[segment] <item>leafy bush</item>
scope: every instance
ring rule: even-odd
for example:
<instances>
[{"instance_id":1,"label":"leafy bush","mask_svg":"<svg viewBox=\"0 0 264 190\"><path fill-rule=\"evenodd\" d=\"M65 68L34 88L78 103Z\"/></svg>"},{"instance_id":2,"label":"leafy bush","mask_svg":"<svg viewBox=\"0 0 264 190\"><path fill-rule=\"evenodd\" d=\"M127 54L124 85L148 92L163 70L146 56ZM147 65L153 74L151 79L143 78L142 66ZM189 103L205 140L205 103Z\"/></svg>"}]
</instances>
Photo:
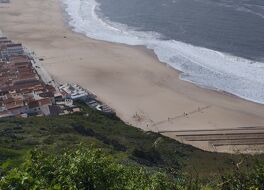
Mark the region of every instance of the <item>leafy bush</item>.
<instances>
[{"instance_id":1,"label":"leafy bush","mask_svg":"<svg viewBox=\"0 0 264 190\"><path fill-rule=\"evenodd\" d=\"M175 184L174 181L164 174L159 172L151 173L142 168L127 166L116 163L111 156L107 155L98 149L80 147L75 151L65 151L65 153L57 155L48 155L47 153L40 151L32 151L31 154L30 159L19 167L7 172L5 176L0 181L0 189L7 190L5 189L24 190L36 189L77 190L142 190L169 190L178 189Z\"/></svg>"},{"instance_id":2,"label":"leafy bush","mask_svg":"<svg viewBox=\"0 0 264 190\"><path fill-rule=\"evenodd\" d=\"M228 176L222 177L223 184L222 182L221 186L221 190L264 190L264 162L258 161L257 161L253 168L250 168L246 170L242 170L237 166L232 174Z\"/></svg>"},{"instance_id":3,"label":"leafy bush","mask_svg":"<svg viewBox=\"0 0 264 190\"><path fill-rule=\"evenodd\" d=\"M238 167L229 175L222 177L222 183L207 185L200 182L198 177L183 176L175 178L164 173L156 170L149 171L141 167L120 164L115 161L116 159L105 153L101 149L89 148L80 145L77 149L65 151L57 155L37 150L31 152L30 158L19 167L11 170L8 166L2 167L0 183L0 190L34 190L38 189L59 190L213 190L264 190L264 162L257 162L255 166L246 170L240 170Z\"/></svg>"}]
</instances>

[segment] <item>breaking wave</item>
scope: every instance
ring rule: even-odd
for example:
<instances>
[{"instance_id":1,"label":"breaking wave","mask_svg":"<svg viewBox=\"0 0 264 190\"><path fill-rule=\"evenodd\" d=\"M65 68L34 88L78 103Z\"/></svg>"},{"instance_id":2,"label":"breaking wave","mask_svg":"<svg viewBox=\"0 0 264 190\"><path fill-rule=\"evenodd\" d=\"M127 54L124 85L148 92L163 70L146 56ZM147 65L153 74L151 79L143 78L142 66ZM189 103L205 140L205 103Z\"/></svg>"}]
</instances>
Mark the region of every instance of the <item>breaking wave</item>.
<instances>
[{"instance_id":1,"label":"breaking wave","mask_svg":"<svg viewBox=\"0 0 264 190\"><path fill-rule=\"evenodd\" d=\"M66 8L66 11L69 16L69 25L77 32L82 33L91 38L112 42L133 45L143 45L150 49L154 50L160 61L168 64L174 68L182 72L180 78L206 88L227 92L251 101L264 104L264 63L257 62L208 49L199 47L173 40L162 40L164 39L159 33L148 31L145 32L139 31L126 25L112 22L107 18L99 17L97 13L100 13L100 5L94 0L62 0Z\"/></svg>"}]
</instances>

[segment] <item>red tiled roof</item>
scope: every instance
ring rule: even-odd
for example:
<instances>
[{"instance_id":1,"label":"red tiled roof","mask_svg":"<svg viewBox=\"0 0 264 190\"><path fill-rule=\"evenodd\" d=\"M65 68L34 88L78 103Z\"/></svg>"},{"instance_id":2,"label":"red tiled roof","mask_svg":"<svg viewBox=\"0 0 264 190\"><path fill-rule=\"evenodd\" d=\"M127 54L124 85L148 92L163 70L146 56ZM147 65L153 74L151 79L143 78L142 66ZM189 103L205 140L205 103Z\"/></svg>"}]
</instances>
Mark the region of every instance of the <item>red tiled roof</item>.
<instances>
[{"instance_id":1,"label":"red tiled roof","mask_svg":"<svg viewBox=\"0 0 264 190\"><path fill-rule=\"evenodd\" d=\"M13 43L9 44L6 44L6 47L18 47L16 46L22 47L22 44L18 43Z\"/></svg>"},{"instance_id":2,"label":"red tiled roof","mask_svg":"<svg viewBox=\"0 0 264 190\"><path fill-rule=\"evenodd\" d=\"M37 100L33 100L35 101L30 101L28 104L28 105L30 109L39 107L39 104Z\"/></svg>"},{"instance_id":3,"label":"red tiled roof","mask_svg":"<svg viewBox=\"0 0 264 190\"><path fill-rule=\"evenodd\" d=\"M39 104L40 106L47 105L51 105L52 103L51 99L49 98L45 98L40 100L39 99Z\"/></svg>"},{"instance_id":4,"label":"red tiled roof","mask_svg":"<svg viewBox=\"0 0 264 190\"><path fill-rule=\"evenodd\" d=\"M18 55L14 56L11 56L9 59L10 62L13 63L17 63L30 62L30 58L28 56L24 55Z\"/></svg>"},{"instance_id":5,"label":"red tiled roof","mask_svg":"<svg viewBox=\"0 0 264 190\"><path fill-rule=\"evenodd\" d=\"M6 103L5 102L4 100L5 106L7 110L8 110L17 108L22 107L24 106L23 101L19 99L12 99L14 100L10 102L10 101Z\"/></svg>"}]
</instances>

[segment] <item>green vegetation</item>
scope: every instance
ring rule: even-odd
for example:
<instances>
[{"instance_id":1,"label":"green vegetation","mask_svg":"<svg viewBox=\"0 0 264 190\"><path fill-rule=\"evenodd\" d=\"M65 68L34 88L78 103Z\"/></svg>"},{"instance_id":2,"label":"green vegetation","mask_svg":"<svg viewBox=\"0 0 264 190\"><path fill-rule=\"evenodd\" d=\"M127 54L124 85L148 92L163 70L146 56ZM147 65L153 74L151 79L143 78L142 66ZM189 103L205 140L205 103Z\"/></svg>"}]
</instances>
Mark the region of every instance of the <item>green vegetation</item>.
<instances>
[{"instance_id":1,"label":"green vegetation","mask_svg":"<svg viewBox=\"0 0 264 190\"><path fill-rule=\"evenodd\" d=\"M260 163L260 161L257 162L251 167L246 170L242 170L237 166L234 171L230 174L226 176L223 176L222 179L223 182L221 186L221 190L247 190L263 190L264 188L264 164L263 159Z\"/></svg>"},{"instance_id":2,"label":"green vegetation","mask_svg":"<svg viewBox=\"0 0 264 190\"><path fill-rule=\"evenodd\" d=\"M263 189L263 187L257 185L263 182L263 165L253 167L253 161L263 156L247 156L211 153L200 150L188 145L184 145L174 140L152 132L146 132L128 125L117 118L106 116L100 113L80 104L82 112L78 114L52 117L34 117L25 119L11 118L0 120L0 165L1 163L0 175L5 176L0 182L0 189L102 189L179 189L183 187L187 189L206 189L208 185L216 189L239 189L235 183L244 184L248 187ZM235 163L243 162L237 172ZM84 184L91 185L84 188ZM253 182L253 178L259 179ZM247 179L247 185L243 182Z\"/></svg>"},{"instance_id":3,"label":"green vegetation","mask_svg":"<svg viewBox=\"0 0 264 190\"><path fill-rule=\"evenodd\" d=\"M69 189L74 190L90 189L99 190L109 189L114 190L122 190L155 189L166 190L175 189L176 185L169 180L165 174L159 172L151 173L137 167L122 165L115 162L113 158L97 149L88 148L80 148L76 151L68 151L60 155L49 155L45 153L33 151L29 160L23 164L20 168L14 169L7 174L0 182L0 188L5 189L16 189L20 190L39 189L48 189L65 190Z\"/></svg>"},{"instance_id":4,"label":"green vegetation","mask_svg":"<svg viewBox=\"0 0 264 190\"><path fill-rule=\"evenodd\" d=\"M30 157L20 166L11 170L8 169L8 164L3 167L2 174L3 177L0 180L0 189L25 190L45 189L54 190L208 190L212 189L221 190L262 190L264 187L264 163L257 163L255 167L247 171L242 171L238 168L231 174L222 177L221 183L207 185L200 182L197 178L188 180L188 176L177 175L173 175L157 170L151 170L130 164L121 164L108 153L107 154L100 149L81 145L76 147L76 150L69 150L65 151L61 154L51 154L41 151L31 151Z\"/></svg>"}]
</instances>

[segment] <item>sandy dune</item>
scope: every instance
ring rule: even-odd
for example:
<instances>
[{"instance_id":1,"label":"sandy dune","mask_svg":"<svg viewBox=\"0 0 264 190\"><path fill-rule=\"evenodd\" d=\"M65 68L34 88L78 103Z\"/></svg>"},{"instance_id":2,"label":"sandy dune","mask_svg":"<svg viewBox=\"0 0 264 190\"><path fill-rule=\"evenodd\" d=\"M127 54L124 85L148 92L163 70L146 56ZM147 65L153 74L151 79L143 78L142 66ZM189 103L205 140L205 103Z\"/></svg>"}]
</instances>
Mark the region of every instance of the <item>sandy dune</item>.
<instances>
[{"instance_id":1,"label":"sandy dune","mask_svg":"<svg viewBox=\"0 0 264 190\"><path fill-rule=\"evenodd\" d=\"M109 43L90 39L80 34L75 33L65 24L63 15L58 0L11 0L11 4L0 4L0 28L7 36L16 41L22 42L25 46L35 51L38 56L44 59L43 65L54 78L60 81L77 83L97 94L98 97L114 109L123 120L135 126L143 129L156 131L163 130L204 129L235 128L239 127L260 126L264 126L264 106L245 101L239 98L200 88L192 84L179 80L178 72L159 62L152 52L142 47L130 47L125 45ZM185 111L188 115L183 115Z\"/></svg>"}]
</instances>

